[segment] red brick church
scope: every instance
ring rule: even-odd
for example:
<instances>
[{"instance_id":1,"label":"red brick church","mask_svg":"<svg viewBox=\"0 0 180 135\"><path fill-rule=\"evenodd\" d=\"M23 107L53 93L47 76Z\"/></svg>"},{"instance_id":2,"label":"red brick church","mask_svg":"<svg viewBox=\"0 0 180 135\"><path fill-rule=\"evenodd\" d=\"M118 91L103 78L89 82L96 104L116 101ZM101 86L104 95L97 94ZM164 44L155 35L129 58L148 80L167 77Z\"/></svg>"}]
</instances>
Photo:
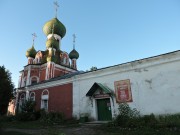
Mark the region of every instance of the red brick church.
<instances>
[{"instance_id":1,"label":"red brick church","mask_svg":"<svg viewBox=\"0 0 180 135\"><path fill-rule=\"evenodd\" d=\"M59 112L63 112L67 119L74 117L78 119L79 117L87 115L91 120L108 121L116 117L118 113L119 103L126 102L133 108L136 108L143 115L154 113L155 115L164 114L174 114L180 112L180 107L178 105L180 94L180 82L179 84L180 76L177 75L180 74L180 50L142 59L107 67L87 72L79 71L77 69L77 59L79 58L79 54L75 49L75 34L74 36L73 49L69 54L61 49L61 41L66 33L66 28L56 17L45 23L43 30L47 37L46 46L46 50L42 51L36 51L34 44L35 34L33 34L33 44L31 48L26 51L27 64L20 73L19 84L16 90L17 93L16 98L16 110L21 111L21 106L24 101L30 99L36 101L36 110L44 109L48 112L52 111Z\"/></svg>"},{"instance_id":2,"label":"red brick church","mask_svg":"<svg viewBox=\"0 0 180 135\"><path fill-rule=\"evenodd\" d=\"M34 40L37 35L33 34L33 44L31 48L26 51L27 64L21 72L20 70L20 75L18 87L17 91L18 93L17 97L18 101L16 106L20 111L20 106L25 100L30 99L36 101L36 109L44 109L48 111L52 111L63 112L67 118L72 118L72 82L70 81L64 84L60 85L54 85L51 87L48 86L53 80L66 78L78 73L77 70L77 64L76 62L80 54L75 50L75 34L74 39L73 50L69 54L65 51L61 50L61 41L66 33L66 29L64 25L59 21L57 17L56 17L45 23L43 27L43 31L47 37L46 44L46 50L42 51L36 51L34 44ZM38 88L34 89L34 86L41 86Z\"/></svg>"}]
</instances>

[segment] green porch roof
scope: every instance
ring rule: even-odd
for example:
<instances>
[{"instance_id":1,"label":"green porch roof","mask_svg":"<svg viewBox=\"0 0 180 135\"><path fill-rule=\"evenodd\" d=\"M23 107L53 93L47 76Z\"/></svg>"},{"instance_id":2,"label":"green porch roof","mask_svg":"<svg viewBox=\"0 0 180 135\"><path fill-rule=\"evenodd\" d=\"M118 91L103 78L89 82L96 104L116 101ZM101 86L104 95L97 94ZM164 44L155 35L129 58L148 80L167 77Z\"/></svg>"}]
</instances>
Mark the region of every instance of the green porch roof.
<instances>
[{"instance_id":1,"label":"green porch roof","mask_svg":"<svg viewBox=\"0 0 180 135\"><path fill-rule=\"evenodd\" d=\"M98 88L102 90L105 94L111 94L112 93L110 89L106 86L102 85L104 84L98 83L95 82L88 92L87 92L86 96L93 96L93 95L96 91Z\"/></svg>"}]
</instances>

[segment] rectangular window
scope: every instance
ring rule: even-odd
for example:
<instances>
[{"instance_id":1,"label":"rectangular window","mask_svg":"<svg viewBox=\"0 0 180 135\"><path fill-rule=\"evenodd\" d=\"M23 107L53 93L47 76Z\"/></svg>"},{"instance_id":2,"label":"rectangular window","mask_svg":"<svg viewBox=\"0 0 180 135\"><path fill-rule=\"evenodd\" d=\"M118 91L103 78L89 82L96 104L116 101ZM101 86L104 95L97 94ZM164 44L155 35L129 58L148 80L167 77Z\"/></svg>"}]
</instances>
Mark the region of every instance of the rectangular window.
<instances>
[{"instance_id":1,"label":"rectangular window","mask_svg":"<svg viewBox=\"0 0 180 135\"><path fill-rule=\"evenodd\" d=\"M42 107L41 108L46 110L47 112L48 108L48 100L42 100Z\"/></svg>"}]
</instances>

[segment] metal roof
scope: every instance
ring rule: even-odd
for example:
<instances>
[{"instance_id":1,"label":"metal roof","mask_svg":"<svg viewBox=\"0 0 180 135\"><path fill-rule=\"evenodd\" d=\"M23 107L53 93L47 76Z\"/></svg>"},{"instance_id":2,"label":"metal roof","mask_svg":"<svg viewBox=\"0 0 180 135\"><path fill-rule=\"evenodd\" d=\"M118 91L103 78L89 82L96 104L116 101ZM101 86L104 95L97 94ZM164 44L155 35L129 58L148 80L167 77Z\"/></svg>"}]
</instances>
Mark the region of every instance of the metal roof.
<instances>
[{"instance_id":1,"label":"metal roof","mask_svg":"<svg viewBox=\"0 0 180 135\"><path fill-rule=\"evenodd\" d=\"M95 82L88 92L87 92L86 96L92 96L98 88L102 90L104 90L102 91L106 94L108 94L112 93L110 89L111 88L107 88L109 87L102 85L104 84L98 83Z\"/></svg>"}]
</instances>

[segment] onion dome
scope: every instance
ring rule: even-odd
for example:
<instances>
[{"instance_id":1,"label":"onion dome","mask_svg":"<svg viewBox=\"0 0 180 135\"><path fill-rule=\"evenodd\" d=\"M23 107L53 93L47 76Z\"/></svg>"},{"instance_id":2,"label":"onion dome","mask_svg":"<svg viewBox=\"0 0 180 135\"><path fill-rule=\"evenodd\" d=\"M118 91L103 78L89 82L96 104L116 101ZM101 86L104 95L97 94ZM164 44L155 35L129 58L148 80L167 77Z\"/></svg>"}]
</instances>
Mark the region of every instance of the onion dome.
<instances>
[{"instance_id":1,"label":"onion dome","mask_svg":"<svg viewBox=\"0 0 180 135\"><path fill-rule=\"evenodd\" d=\"M27 59L29 57L35 58L36 53L37 53L34 47L34 45L32 45L32 47L26 51L26 55Z\"/></svg>"},{"instance_id":2,"label":"onion dome","mask_svg":"<svg viewBox=\"0 0 180 135\"><path fill-rule=\"evenodd\" d=\"M74 48L69 54L69 58L72 59L78 59L79 58L79 54Z\"/></svg>"},{"instance_id":3,"label":"onion dome","mask_svg":"<svg viewBox=\"0 0 180 135\"><path fill-rule=\"evenodd\" d=\"M46 42L46 47L49 48L55 48L57 51L59 48L59 43L52 34L52 38L51 36Z\"/></svg>"},{"instance_id":4,"label":"onion dome","mask_svg":"<svg viewBox=\"0 0 180 135\"><path fill-rule=\"evenodd\" d=\"M51 31L53 28L54 26L54 34L56 34L62 37L60 38L63 38L64 37L66 33L66 29L64 25L56 18L53 18L53 19L47 22L46 23L43 28L43 31L46 35L47 36L53 32Z\"/></svg>"}]
</instances>

